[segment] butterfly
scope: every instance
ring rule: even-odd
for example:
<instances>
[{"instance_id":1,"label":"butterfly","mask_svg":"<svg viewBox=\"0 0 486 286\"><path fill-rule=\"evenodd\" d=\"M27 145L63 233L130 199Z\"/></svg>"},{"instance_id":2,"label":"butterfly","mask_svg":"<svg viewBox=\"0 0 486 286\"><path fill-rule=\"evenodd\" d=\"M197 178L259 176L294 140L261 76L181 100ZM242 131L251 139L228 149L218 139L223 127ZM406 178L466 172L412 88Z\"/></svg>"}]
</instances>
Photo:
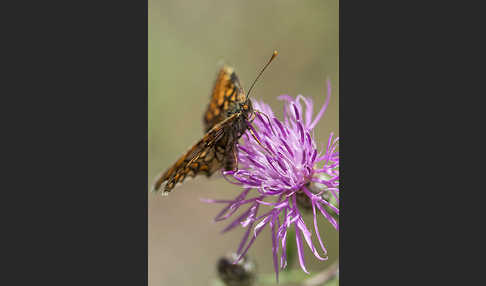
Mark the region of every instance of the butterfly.
<instances>
[{"instance_id":1,"label":"butterfly","mask_svg":"<svg viewBox=\"0 0 486 286\"><path fill-rule=\"evenodd\" d=\"M169 168L159 176L154 185L153 191L163 190L162 194L168 194L178 183L182 183L187 176L194 177L202 173L208 177L222 168L226 171L236 171L238 166L237 143L240 137L248 130L259 144L262 145L252 130L249 126L255 117L255 111L249 98L245 93L233 68L224 65L220 70L216 79L208 106L203 118L205 135L183 155ZM263 72L278 53L274 51L271 57L252 84L248 92L248 96L253 87Z\"/></svg>"}]
</instances>

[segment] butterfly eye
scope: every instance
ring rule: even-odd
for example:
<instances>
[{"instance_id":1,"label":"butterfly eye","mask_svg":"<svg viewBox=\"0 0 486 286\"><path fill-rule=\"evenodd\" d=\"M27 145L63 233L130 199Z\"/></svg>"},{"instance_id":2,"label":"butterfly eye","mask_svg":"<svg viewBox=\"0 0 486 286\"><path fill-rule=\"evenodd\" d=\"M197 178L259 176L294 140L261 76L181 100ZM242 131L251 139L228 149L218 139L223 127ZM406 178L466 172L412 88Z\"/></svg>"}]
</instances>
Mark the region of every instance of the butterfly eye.
<instances>
[{"instance_id":1,"label":"butterfly eye","mask_svg":"<svg viewBox=\"0 0 486 286\"><path fill-rule=\"evenodd\" d=\"M248 110L248 105L246 104L244 104L242 108L245 110Z\"/></svg>"}]
</instances>

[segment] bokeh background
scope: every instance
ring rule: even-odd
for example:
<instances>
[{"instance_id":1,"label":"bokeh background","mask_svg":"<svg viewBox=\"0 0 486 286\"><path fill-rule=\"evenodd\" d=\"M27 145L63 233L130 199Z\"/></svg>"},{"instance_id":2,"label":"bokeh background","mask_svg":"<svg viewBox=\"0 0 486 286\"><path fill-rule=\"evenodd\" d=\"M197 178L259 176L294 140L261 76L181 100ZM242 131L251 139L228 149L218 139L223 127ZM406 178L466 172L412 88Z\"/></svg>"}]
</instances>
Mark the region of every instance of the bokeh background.
<instances>
[{"instance_id":1,"label":"bokeh background","mask_svg":"<svg viewBox=\"0 0 486 286\"><path fill-rule=\"evenodd\" d=\"M280 54L267 70L252 92L252 98L262 99L271 105L281 119L283 104L275 98L282 94L311 96L319 109L325 99L325 79L330 78L332 85L332 96L327 112L315 129L316 141L324 145L331 131L338 135L339 83L338 71L339 51L339 4L337 0L273 1L208 0L149 0L148 45L149 106L148 180L150 187L157 175L168 167L184 152L203 135L202 126L202 115L209 101L209 96L219 67L224 63L234 66L244 88L247 89L275 48ZM148 192L148 230L149 285L210 285L210 281L216 277L216 263L218 258L230 251L236 250L244 231L240 228L224 234L219 233L228 222L213 223L212 218L221 210L221 205L201 203L199 198L234 198L240 189L217 177L208 179L203 176L186 182L167 197L162 197ZM311 273L315 273L329 265L338 258L338 233L321 216L320 229L328 250L329 261L319 262L306 248L306 263ZM272 272L271 238L267 228L258 238L248 253L258 264L259 272Z\"/></svg>"}]
</instances>

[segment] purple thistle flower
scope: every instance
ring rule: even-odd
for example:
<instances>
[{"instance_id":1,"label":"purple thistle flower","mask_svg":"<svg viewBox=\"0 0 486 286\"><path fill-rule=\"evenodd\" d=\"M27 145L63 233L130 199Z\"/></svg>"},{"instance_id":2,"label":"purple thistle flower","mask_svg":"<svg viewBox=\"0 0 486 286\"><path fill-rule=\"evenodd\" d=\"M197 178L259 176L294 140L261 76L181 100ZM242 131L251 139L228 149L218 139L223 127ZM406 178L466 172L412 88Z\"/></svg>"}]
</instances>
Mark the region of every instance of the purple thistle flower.
<instances>
[{"instance_id":1,"label":"purple thistle flower","mask_svg":"<svg viewBox=\"0 0 486 286\"><path fill-rule=\"evenodd\" d=\"M227 219L243 206L247 209L222 230L226 232L240 225L247 229L237 251L238 257L235 263L244 256L259 234L267 224L271 228L273 260L277 281L279 272L278 257L279 248L281 248L280 268L284 269L287 265L286 252L287 234L289 227L294 226L295 230L298 256L300 265L304 272L309 273L304 265L303 240L319 260L327 260L327 251L321 238L317 225L317 210L338 230L338 223L329 211L339 215L339 209L325 198L331 198L339 205L339 154L337 150L339 138L333 138L332 132L324 149L319 153L312 134L313 129L324 113L329 102L331 90L328 80L326 101L315 118L312 118L313 104L311 99L299 95L294 99L286 94L278 97L285 102L283 122L275 117L271 108L266 103L253 101L254 108L264 114L257 113L254 123L258 139L267 150L261 147L248 132L243 136L238 148L239 170L235 172L224 172L225 178L232 183L240 185L245 189L234 200L204 200L207 202L228 204L216 217L215 222ZM306 200L312 209L315 233L325 257L321 257L311 239L311 232L306 225L298 206L302 199ZM253 188L257 190L256 196L248 199L248 195ZM259 215L259 210L269 207L269 211ZM253 228L253 235L249 235Z\"/></svg>"}]
</instances>

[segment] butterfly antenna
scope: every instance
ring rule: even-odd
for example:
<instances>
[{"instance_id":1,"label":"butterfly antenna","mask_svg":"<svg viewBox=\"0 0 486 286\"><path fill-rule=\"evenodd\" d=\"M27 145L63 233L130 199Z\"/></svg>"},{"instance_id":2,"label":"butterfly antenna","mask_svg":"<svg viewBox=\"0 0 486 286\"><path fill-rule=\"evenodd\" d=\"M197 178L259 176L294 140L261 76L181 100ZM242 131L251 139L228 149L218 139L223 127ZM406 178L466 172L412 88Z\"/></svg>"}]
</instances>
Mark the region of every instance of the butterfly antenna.
<instances>
[{"instance_id":1,"label":"butterfly antenna","mask_svg":"<svg viewBox=\"0 0 486 286\"><path fill-rule=\"evenodd\" d=\"M278 54L277 50L274 50L274 51L271 57L264 67L262 69L256 78L253 82L247 94L247 97L249 97L251 91L258 80L265 70L269 65L275 58Z\"/></svg>"}]
</instances>

